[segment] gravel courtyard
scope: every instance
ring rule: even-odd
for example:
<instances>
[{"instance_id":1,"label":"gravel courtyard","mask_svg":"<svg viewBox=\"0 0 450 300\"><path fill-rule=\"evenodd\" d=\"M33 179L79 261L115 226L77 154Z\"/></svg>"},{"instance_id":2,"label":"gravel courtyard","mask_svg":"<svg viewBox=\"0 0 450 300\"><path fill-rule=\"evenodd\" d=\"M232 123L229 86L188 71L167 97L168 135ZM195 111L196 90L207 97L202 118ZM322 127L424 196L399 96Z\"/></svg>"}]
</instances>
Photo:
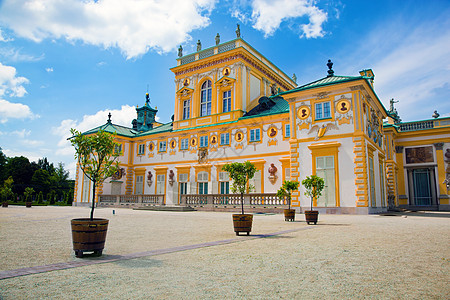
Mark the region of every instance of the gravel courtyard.
<instances>
[{"instance_id":1,"label":"gravel courtyard","mask_svg":"<svg viewBox=\"0 0 450 300\"><path fill-rule=\"evenodd\" d=\"M94 216L110 219L103 259L118 258L114 261L99 263L98 257L76 258L72 250L70 219L89 216L89 209L77 207L31 207L10 206L0 209L0 273L23 268L53 265L63 263L90 262L85 266L67 268L0 280L0 299L37 299L41 298L68 299L330 299L450 299L450 212L407 213L391 215L319 215L319 225L306 225L304 215L296 214L296 222L285 222L282 215L263 214L254 216L252 236L234 236L231 213L211 212L162 212L121 209L104 208L97 208ZM145 256L150 250L170 249L160 255L157 251ZM135 253L141 253L137 258L129 259Z\"/></svg>"}]
</instances>

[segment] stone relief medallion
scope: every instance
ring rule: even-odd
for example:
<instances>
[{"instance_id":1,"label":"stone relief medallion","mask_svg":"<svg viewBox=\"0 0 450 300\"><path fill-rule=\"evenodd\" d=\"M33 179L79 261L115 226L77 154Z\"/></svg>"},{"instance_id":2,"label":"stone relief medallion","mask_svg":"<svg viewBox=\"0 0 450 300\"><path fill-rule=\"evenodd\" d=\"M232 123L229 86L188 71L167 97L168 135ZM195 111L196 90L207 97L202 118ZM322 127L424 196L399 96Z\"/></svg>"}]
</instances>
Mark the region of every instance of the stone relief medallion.
<instances>
[{"instance_id":1,"label":"stone relief medallion","mask_svg":"<svg viewBox=\"0 0 450 300\"><path fill-rule=\"evenodd\" d=\"M211 145L215 145L217 142L217 136L216 135L212 135L210 139L210 143Z\"/></svg>"},{"instance_id":2,"label":"stone relief medallion","mask_svg":"<svg viewBox=\"0 0 450 300\"><path fill-rule=\"evenodd\" d=\"M183 86L189 86L190 82L190 79L189 78L185 78L183 82Z\"/></svg>"},{"instance_id":3,"label":"stone relief medallion","mask_svg":"<svg viewBox=\"0 0 450 300\"><path fill-rule=\"evenodd\" d=\"M235 134L235 138L236 142L240 142L244 139L244 135L242 131L237 131Z\"/></svg>"},{"instance_id":4,"label":"stone relief medallion","mask_svg":"<svg viewBox=\"0 0 450 300\"><path fill-rule=\"evenodd\" d=\"M231 72L231 69L229 67L225 67L222 72L223 75L226 76L230 76Z\"/></svg>"},{"instance_id":5,"label":"stone relief medallion","mask_svg":"<svg viewBox=\"0 0 450 300\"><path fill-rule=\"evenodd\" d=\"M270 126L268 130L267 131L267 135L270 137L268 138L273 138L277 135L278 131L278 129L274 126Z\"/></svg>"},{"instance_id":6,"label":"stone relief medallion","mask_svg":"<svg viewBox=\"0 0 450 300\"><path fill-rule=\"evenodd\" d=\"M190 145L191 147L195 147L197 144L197 138L193 137L192 137L190 141Z\"/></svg>"},{"instance_id":7,"label":"stone relief medallion","mask_svg":"<svg viewBox=\"0 0 450 300\"><path fill-rule=\"evenodd\" d=\"M304 120L308 118L310 114L310 108L307 106L300 106L297 111L297 115L299 119Z\"/></svg>"},{"instance_id":8,"label":"stone relief medallion","mask_svg":"<svg viewBox=\"0 0 450 300\"><path fill-rule=\"evenodd\" d=\"M149 151L153 151L155 146L154 146L153 142L150 142L148 148L149 146Z\"/></svg>"},{"instance_id":9,"label":"stone relief medallion","mask_svg":"<svg viewBox=\"0 0 450 300\"><path fill-rule=\"evenodd\" d=\"M171 140L169 145L171 149L175 149L176 145L176 141L177 140L173 139Z\"/></svg>"},{"instance_id":10,"label":"stone relief medallion","mask_svg":"<svg viewBox=\"0 0 450 300\"><path fill-rule=\"evenodd\" d=\"M349 101L345 99L339 100L336 106L336 111L340 113L340 114L344 114L349 113L347 112L351 110L351 105Z\"/></svg>"}]
</instances>

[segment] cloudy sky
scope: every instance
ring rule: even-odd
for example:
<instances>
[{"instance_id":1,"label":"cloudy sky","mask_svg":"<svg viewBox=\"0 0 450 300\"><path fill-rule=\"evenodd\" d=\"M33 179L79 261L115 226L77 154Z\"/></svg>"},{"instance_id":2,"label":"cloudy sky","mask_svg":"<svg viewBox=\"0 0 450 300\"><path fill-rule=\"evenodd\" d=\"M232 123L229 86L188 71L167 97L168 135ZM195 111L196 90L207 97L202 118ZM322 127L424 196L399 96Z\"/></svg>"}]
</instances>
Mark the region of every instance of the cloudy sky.
<instances>
[{"instance_id":1,"label":"cloudy sky","mask_svg":"<svg viewBox=\"0 0 450 300\"><path fill-rule=\"evenodd\" d=\"M298 84L302 85L325 76L327 59L333 59L335 75L357 75L360 70L370 68L375 72L375 89L386 108L391 97L398 100L397 108L403 121L429 119L435 109L443 116L450 116L450 4L447 0L419 1L364 1L250 0L166 0L2 0L0 4L0 146L8 157L25 155L31 160L46 157L54 163L63 162L69 170L74 170L73 151L66 140L72 127L82 131L105 123L108 112L112 113L113 123L129 126L135 115L135 106L145 103L145 92L149 92L152 106L157 107L160 122L169 122L174 108L174 74L168 69L175 66L178 46L182 44L185 54L194 52L199 38L204 48L214 45L214 37L219 32L222 42L235 38L236 23L240 24L242 37L287 74L296 74Z\"/></svg>"}]
</instances>

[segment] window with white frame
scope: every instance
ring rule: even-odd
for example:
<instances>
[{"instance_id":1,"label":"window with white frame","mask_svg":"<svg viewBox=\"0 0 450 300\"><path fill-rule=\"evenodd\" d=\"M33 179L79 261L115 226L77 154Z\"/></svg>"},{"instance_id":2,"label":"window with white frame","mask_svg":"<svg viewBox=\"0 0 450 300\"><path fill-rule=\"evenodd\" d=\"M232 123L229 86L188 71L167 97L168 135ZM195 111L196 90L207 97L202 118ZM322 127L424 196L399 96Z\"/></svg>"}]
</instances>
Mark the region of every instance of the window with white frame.
<instances>
[{"instance_id":1,"label":"window with white frame","mask_svg":"<svg viewBox=\"0 0 450 300\"><path fill-rule=\"evenodd\" d=\"M115 154L121 154L122 152L122 144L115 144L114 149Z\"/></svg>"},{"instance_id":2,"label":"window with white frame","mask_svg":"<svg viewBox=\"0 0 450 300\"><path fill-rule=\"evenodd\" d=\"M230 143L230 134L228 133L224 133L220 134L220 144L223 145L229 145Z\"/></svg>"},{"instance_id":3,"label":"window with white frame","mask_svg":"<svg viewBox=\"0 0 450 300\"><path fill-rule=\"evenodd\" d=\"M253 190L250 192L257 193L261 193L261 170L257 170L255 173L253 178L249 180L249 183L252 187L253 185Z\"/></svg>"},{"instance_id":4,"label":"window with white frame","mask_svg":"<svg viewBox=\"0 0 450 300\"><path fill-rule=\"evenodd\" d=\"M212 90L211 86L212 86L211 82L212 81L208 80L202 84L201 91L201 107L200 116L207 116L211 114L211 108Z\"/></svg>"},{"instance_id":5,"label":"window with white frame","mask_svg":"<svg viewBox=\"0 0 450 300\"><path fill-rule=\"evenodd\" d=\"M223 92L223 112L230 112L231 110L231 90L230 90Z\"/></svg>"},{"instance_id":6,"label":"window with white frame","mask_svg":"<svg viewBox=\"0 0 450 300\"><path fill-rule=\"evenodd\" d=\"M208 141L209 137L207 136L201 136L200 139L200 145L201 149L203 147L208 147Z\"/></svg>"},{"instance_id":7,"label":"window with white frame","mask_svg":"<svg viewBox=\"0 0 450 300\"><path fill-rule=\"evenodd\" d=\"M315 104L315 118L316 120L323 119L331 118L331 109L330 102L321 102Z\"/></svg>"},{"instance_id":8,"label":"window with white frame","mask_svg":"<svg viewBox=\"0 0 450 300\"><path fill-rule=\"evenodd\" d=\"M322 194L317 200L317 206L322 207L332 207L336 206L335 190L335 173L334 160L334 156L322 156L320 157L316 157L316 175L324 179L324 184L325 186L322 192Z\"/></svg>"},{"instance_id":9,"label":"window with white frame","mask_svg":"<svg viewBox=\"0 0 450 300\"><path fill-rule=\"evenodd\" d=\"M138 147L138 155L142 155L145 154L145 144L139 144Z\"/></svg>"},{"instance_id":10,"label":"window with white frame","mask_svg":"<svg viewBox=\"0 0 450 300\"><path fill-rule=\"evenodd\" d=\"M183 120L191 118L190 117L190 100L188 99L189 100L184 100L183 103L183 118L182 118Z\"/></svg>"},{"instance_id":11,"label":"window with white frame","mask_svg":"<svg viewBox=\"0 0 450 300\"><path fill-rule=\"evenodd\" d=\"M187 194L187 188L188 184L189 174L185 173L179 175L180 190L180 194Z\"/></svg>"},{"instance_id":12,"label":"window with white frame","mask_svg":"<svg viewBox=\"0 0 450 300\"><path fill-rule=\"evenodd\" d=\"M156 194L164 194L165 192L165 174L159 174L158 176L157 174L156 189Z\"/></svg>"},{"instance_id":13,"label":"window with white frame","mask_svg":"<svg viewBox=\"0 0 450 300\"><path fill-rule=\"evenodd\" d=\"M135 193L136 195L140 195L143 194L143 180L144 176L140 175L138 175L137 177L136 175L135 188Z\"/></svg>"},{"instance_id":14,"label":"window with white frame","mask_svg":"<svg viewBox=\"0 0 450 300\"><path fill-rule=\"evenodd\" d=\"M289 124L285 124L284 129L284 136L287 137L285 138L290 137L290 124L288 123Z\"/></svg>"},{"instance_id":15,"label":"window with white frame","mask_svg":"<svg viewBox=\"0 0 450 300\"><path fill-rule=\"evenodd\" d=\"M167 147L166 141L160 141L159 144L159 152L166 152L166 145Z\"/></svg>"},{"instance_id":16,"label":"window with white frame","mask_svg":"<svg viewBox=\"0 0 450 300\"><path fill-rule=\"evenodd\" d=\"M197 176L198 188L198 194L208 194L208 183L209 175L207 172L203 171L201 172L199 172Z\"/></svg>"},{"instance_id":17,"label":"window with white frame","mask_svg":"<svg viewBox=\"0 0 450 300\"><path fill-rule=\"evenodd\" d=\"M290 180L290 176L291 170L290 168L286 168L285 167L284 180Z\"/></svg>"},{"instance_id":18,"label":"window with white frame","mask_svg":"<svg viewBox=\"0 0 450 300\"><path fill-rule=\"evenodd\" d=\"M183 139L181 139L180 146L180 150L188 150L189 143L189 139L187 138Z\"/></svg>"},{"instance_id":19,"label":"window with white frame","mask_svg":"<svg viewBox=\"0 0 450 300\"><path fill-rule=\"evenodd\" d=\"M250 132L250 142L253 142L260 141L260 129L258 128L254 129L251 129Z\"/></svg>"},{"instance_id":20,"label":"window with white frame","mask_svg":"<svg viewBox=\"0 0 450 300\"><path fill-rule=\"evenodd\" d=\"M227 172L219 172L219 183L220 191L219 189L220 194L229 194L229 173Z\"/></svg>"}]
</instances>

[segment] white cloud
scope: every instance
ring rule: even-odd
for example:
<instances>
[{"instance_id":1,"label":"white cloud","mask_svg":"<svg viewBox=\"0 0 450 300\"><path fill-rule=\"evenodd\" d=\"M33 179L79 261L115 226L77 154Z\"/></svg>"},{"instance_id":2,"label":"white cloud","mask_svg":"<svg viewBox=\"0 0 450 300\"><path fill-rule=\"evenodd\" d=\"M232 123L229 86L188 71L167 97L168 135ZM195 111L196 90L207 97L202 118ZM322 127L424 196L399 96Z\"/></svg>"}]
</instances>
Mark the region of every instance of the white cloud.
<instances>
[{"instance_id":1,"label":"white cloud","mask_svg":"<svg viewBox=\"0 0 450 300\"><path fill-rule=\"evenodd\" d=\"M4 0L0 12L0 18L4 24L14 31L18 35L38 42L46 38L54 39L65 38L70 41L80 40L86 43L106 47L119 47L128 59L144 54L151 49L161 52L167 52L173 50L180 44L191 39L189 33L194 30L206 27L210 22L209 15L213 8L216 0L174 0L170 1L108 0L99 1L59 0Z\"/></svg>"},{"instance_id":2,"label":"white cloud","mask_svg":"<svg viewBox=\"0 0 450 300\"><path fill-rule=\"evenodd\" d=\"M253 0L251 5L253 10L251 17L253 23L253 27L258 30L264 32L266 37L273 35L283 21L301 22L304 17L308 18L309 22L306 24L300 23L296 25L301 32L300 37L313 38L322 37L324 33L322 26L327 20L327 13L315 6L313 2L306 0ZM234 16L245 20L246 15L241 13L235 13Z\"/></svg>"},{"instance_id":3,"label":"white cloud","mask_svg":"<svg viewBox=\"0 0 450 300\"><path fill-rule=\"evenodd\" d=\"M48 73L50 73L54 71L52 67L49 67L45 69Z\"/></svg>"},{"instance_id":4,"label":"white cloud","mask_svg":"<svg viewBox=\"0 0 450 300\"><path fill-rule=\"evenodd\" d=\"M35 62L44 59L45 55L43 54L37 57L32 55L21 53L22 49L18 49L13 47L4 47L0 48L0 56L1 56L6 60L12 62Z\"/></svg>"},{"instance_id":5,"label":"white cloud","mask_svg":"<svg viewBox=\"0 0 450 300\"><path fill-rule=\"evenodd\" d=\"M58 127L52 127L52 133L60 137L58 144L58 149L56 149L56 154L61 155L73 155L74 151L69 141L66 139L70 137L70 129L74 128L82 132L86 131L105 124L108 118L109 112L112 115L111 120L113 124L131 127L131 122L136 116L136 111L135 106L123 105L120 110L116 109L114 110L107 109L99 111L92 115L85 115L81 121L69 119L63 120Z\"/></svg>"},{"instance_id":6,"label":"white cloud","mask_svg":"<svg viewBox=\"0 0 450 300\"><path fill-rule=\"evenodd\" d=\"M3 153L8 157L18 157L23 156L29 159L29 161L33 161L37 162L38 160L42 158L42 156L38 153L26 151L19 150L19 151L8 149L2 149Z\"/></svg>"},{"instance_id":7,"label":"white cloud","mask_svg":"<svg viewBox=\"0 0 450 300\"><path fill-rule=\"evenodd\" d=\"M23 85L29 83L28 79L24 77L17 77L15 68L11 66L6 66L0 63L0 96L6 95L14 97L23 97L27 92Z\"/></svg>"},{"instance_id":8,"label":"white cloud","mask_svg":"<svg viewBox=\"0 0 450 300\"><path fill-rule=\"evenodd\" d=\"M8 42L13 41L13 39L6 37L5 36L1 28L0 29L0 42Z\"/></svg>"},{"instance_id":9,"label":"white cloud","mask_svg":"<svg viewBox=\"0 0 450 300\"><path fill-rule=\"evenodd\" d=\"M10 135L19 137L20 138L24 138L25 136L29 136L31 134L31 130L21 129L23 130L18 131L18 130L13 131L9 133Z\"/></svg>"},{"instance_id":10,"label":"white cloud","mask_svg":"<svg viewBox=\"0 0 450 300\"><path fill-rule=\"evenodd\" d=\"M19 103L13 103L6 100L0 99L0 123L5 123L10 119L31 119L38 118L39 116L35 114L32 113L30 108L27 105Z\"/></svg>"}]
</instances>

